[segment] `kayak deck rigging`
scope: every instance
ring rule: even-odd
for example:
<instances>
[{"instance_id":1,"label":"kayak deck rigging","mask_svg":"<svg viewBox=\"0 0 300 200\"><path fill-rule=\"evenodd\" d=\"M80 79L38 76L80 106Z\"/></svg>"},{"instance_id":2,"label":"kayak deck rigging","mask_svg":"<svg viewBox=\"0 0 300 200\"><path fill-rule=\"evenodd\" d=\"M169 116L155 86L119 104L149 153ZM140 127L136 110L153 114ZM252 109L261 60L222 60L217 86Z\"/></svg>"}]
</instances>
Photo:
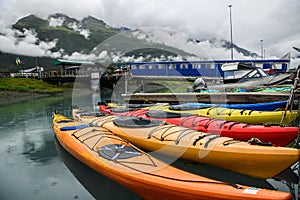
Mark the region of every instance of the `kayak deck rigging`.
<instances>
[{"instance_id":1,"label":"kayak deck rigging","mask_svg":"<svg viewBox=\"0 0 300 200\"><path fill-rule=\"evenodd\" d=\"M78 140L88 148L93 151L98 153L99 156L119 164L123 166L139 173L143 173L149 175L182 182L189 182L202 183L224 185L228 185L234 188L239 189L244 189L243 187L237 184L233 183L222 182L214 181L196 180L186 179L180 179L168 176L164 176L141 170L137 167L132 167L132 164L141 165L145 165L149 166L158 167L153 160L149 154L141 152L140 150L131 145L123 139L118 137L113 133L106 129L102 127L84 127L84 128L76 130L71 135ZM108 138L114 140L120 141L124 144L110 144L100 148L97 148L97 146L101 141ZM147 157L149 162L127 162L126 159L136 156L140 156L143 155ZM62 120L57 123L62 123L73 122L73 120ZM110 154L106 152L112 152ZM132 154L129 157L128 154ZM63 127L60 129L64 130Z\"/></svg>"}]
</instances>

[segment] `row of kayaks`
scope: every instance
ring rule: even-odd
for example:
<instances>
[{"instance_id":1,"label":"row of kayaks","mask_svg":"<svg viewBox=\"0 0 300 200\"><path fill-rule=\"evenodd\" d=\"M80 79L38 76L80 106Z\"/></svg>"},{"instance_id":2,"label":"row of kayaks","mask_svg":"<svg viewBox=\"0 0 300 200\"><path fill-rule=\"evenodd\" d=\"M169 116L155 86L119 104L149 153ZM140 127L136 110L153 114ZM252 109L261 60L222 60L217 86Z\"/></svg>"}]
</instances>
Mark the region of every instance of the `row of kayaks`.
<instances>
[{"instance_id":1,"label":"row of kayaks","mask_svg":"<svg viewBox=\"0 0 300 200\"><path fill-rule=\"evenodd\" d=\"M289 124L295 120L297 116L297 111L292 109L288 110L276 110L270 111L262 109L263 105L279 105L278 102L274 102L270 103L261 103L261 109L258 108L258 106L254 106L257 104L242 104L239 108L239 104L231 105L231 108L217 106L199 107L195 106L177 105L167 105L163 104L149 105L140 105L138 109L152 110L167 111L165 112L180 113L198 115L214 119L219 119L228 121L232 121L250 124L264 124L271 125L269 124L285 125L285 126ZM116 112L120 112L136 110L136 107L119 106L114 104L110 104L112 111ZM281 106L277 108L282 108Z\"/></svg>"},{"instance_id":2,"label":"row of kayaks","mask_svg":"<svg viewBox=\"0 0 300 200\"><path fill-rule=\"evenodd\" d=\"M243 174L261 178L270 178L276 175L290 166L298 160L300 155L298 149L271 146L269 145L253 145L247 142L233 139L229 137L225 137L213 134L209 134L197 131L184 127L171 124L165 124L163 121L129 116L119 116L111 115L91 118L86 115L81 115L80 112L75 114L75 119L91 126L99 126L107 129L131 143L141 148L150 152L154 152L188 160L199 163L210 165L237 172ZM75 126L70 129L80 129L80 126ZM240 161L237 164L236 159Z\"/></svg>"},{"instance_id":3,"label":"row of kayaks","mask_svg":"<svg viewBox=\"0 0 300 200\"><path fill-rule=\"evenodd\" d=\"M152 152L168 154L172 151L173 156L189 159L193 157L194 161L226 168L248 174L252 173L269 177L287 168L299 159L299 151L295 149L280 147L253 146L244 142L237 142L229 138L217 137L174 125L166 125L161 122L148 119L140 120L135 117L120 117L112 115L104 116L95 116L84 114L78 110L73 110L77 120L71 119L55 113L53 121L53 126L57 139L66 150L79 160L96 171L123 185L145 199L264 199L291 199L291 195L285 192L256 188L214 180L178 169L157 159L150 153L146 153L139 148Z\"/></svg>"},{"instance_id":4,"label":"row of kayaks","mask_svg":"<svg viewBox=\"0 0 300 200\"><path fill-rule=\"evenodd\" d=\"M178 110L172 113L169 108L158 109L151 106L127 107L111 107L104 105L100 105L101 112L92 113L78 109L73 109L73 120L54 113L53 127L58 140L66 150L78 159L98 172L105 175L130 189L145 199L239 199L243 198L250 199L291 199L290 194L282 192L248 187L213 180L177 169L153 157L151 153L144 153L141 149L158 154L166 155L191 161L221 168L243 174L264 179L273 177L288 168L299 160L300 154L298 149L283 147L297 137L299 129L294 127L255 125L210 118Z\"/></svg>"},{"instance_id":5,"label":"row of kayaks","mask_svg":"<svg viewBox=\"0 0 300 200\"><path fill-rule=\"evenodd\" d=\"M283 101L266 102L260 103L240 103L242 104L233 103L229 104L211 103L190 102L171 105L169 108L171 110L182 110L180 111L187 110L194 110L213 107L217 107L233 109L255 110L258 111L274 111L280 109L278 110L285 108L289 101L285 100ZM153 106L153 104L126 104L125 107L130 108L140 108ZM299 102L298 100L294 100L294 101L290 103L292 107L297 107L299 106ZM114 107L118 106L117 104L111 103L108 105Z\"/></svg>"},{"instance_id":6,"label":"row of kayaks","mask_svg":"<svg viewBox=\"0 0 300 200\"><path fill-rule=\"evenodd\" d=\"M111 114L125 116L132 116L164 121L169 124L173 124L185 127L206 133L218 135L227 137L231 137L236 140L241 140L246 141L252 138L258 138L261 142L266 143L270 142L274 145L279 146L285 146L292 142L298 135L299 129L298 127L293 127L273 125L250 124L240 122L245 120L246 117L241 118L244 120L233 121L229 121L221 119L211 118L204 116L189 113L181 112L172 112L163 108L159 111L158 106L148 107L150 109L130 109L130 110L122 108L110 107L104 104L100 104L100 109L103 113L102 114ZM260 112L259 114L263 115L267 118L272 117L267 114L273 112ZM263 116L257 116L258 120L263 118ZM281 117L281 113L277 117L277 118ZM101 115L99 112L98 115Z\"/></svg>"}]
</instances>

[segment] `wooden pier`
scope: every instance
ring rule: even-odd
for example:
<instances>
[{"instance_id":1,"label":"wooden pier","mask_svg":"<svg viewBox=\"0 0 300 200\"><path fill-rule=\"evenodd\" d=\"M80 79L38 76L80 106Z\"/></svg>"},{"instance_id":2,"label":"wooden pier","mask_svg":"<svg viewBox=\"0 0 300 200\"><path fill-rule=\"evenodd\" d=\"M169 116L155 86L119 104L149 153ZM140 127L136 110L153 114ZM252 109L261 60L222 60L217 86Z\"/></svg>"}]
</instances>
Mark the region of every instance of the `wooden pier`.
<instances>
[{"instance_id":1,"label":"wooden pier","mask_svg":"<svg viewBox=\"0 0 300 200\"><path fill-rule=\"evenodd\" d=\"M288 92L283 93L277 92L272 92L268 93L264 92L247 92L233 93L227 92L229 93L142 93L126 94L122 94L123 99L125 103L134 103L138 104L143 103L168 103L172 104L179 103L191 102L212 103L259 103L275 101L281 101L289 99L290 93ZM299 99L300 94L295 94L295 99Z\"/></svg>"}]
</instances>

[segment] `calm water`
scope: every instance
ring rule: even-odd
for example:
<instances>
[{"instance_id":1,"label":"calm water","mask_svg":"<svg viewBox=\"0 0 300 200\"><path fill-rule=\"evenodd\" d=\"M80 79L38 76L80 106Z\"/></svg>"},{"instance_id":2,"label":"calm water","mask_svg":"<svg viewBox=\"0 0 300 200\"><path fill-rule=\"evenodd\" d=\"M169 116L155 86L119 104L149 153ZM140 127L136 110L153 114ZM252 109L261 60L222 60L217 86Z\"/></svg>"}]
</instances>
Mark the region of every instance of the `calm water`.
<instances>
[{"instance_id":1,"label":"calm water","mask_svg":"<svg viewBox=\"0 0 300 200\"><path fill-rule=\"evenodd\" d=\"M29 102L15 104L8 106L0 107L0 119L1 117L0 129L0 200L49 200L81 199L85 200L94 199L114 199L118 198L127 199L141 199L125 188L96 173L75 159L63 149L56 141L51 125L53 111L57 110L64 115L71 116L71 105L74 103L71 97L54 97L52 98L40 99ZM271 179L267 181L248 177L210 167L178 161L174 164L179 167L191 170L205 176L226 181L231 182L267 188L276 188L280 190L298 194L298 184L289 184ZM75 103L91 101L92 97L88 96Z\"/></svg>"}]
</instances>

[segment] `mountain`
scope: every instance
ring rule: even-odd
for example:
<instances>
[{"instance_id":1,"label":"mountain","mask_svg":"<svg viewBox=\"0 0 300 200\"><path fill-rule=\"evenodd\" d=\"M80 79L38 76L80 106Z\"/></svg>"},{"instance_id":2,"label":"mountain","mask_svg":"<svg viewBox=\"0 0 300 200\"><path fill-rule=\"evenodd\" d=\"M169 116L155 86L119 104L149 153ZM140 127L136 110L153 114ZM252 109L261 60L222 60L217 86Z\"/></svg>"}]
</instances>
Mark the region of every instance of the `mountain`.
<instances>
[{"instance_id":1,"label":"mountain","mask_svg":"<svg viewBox=\"0 0 300 200\"><path fill-rule=\"evenodd\" d=\"M93 18L86 18L81 22L73 18L71 18L63 14L57 14L53 15L50 15L47 20L41 19L33 15L28 16L21 19L15 24L11 27L20 31L27 29L34 29L37 34L40 41L48 41L57 40L56 47L50 50L53 52L63 49L65 54L70 54L74 52L82 52L87 53L92 50L95 45L101 42L111 36L118 33L118 31L112 29L107 26L104 22L93 20ZM88 40L83 33L84 30L88 30L90 32ZM61 24L58 23L61 22Z\"/></svg>"},{"instance_id":2,"label":"mountain","mask_svg":"<svg viewBox=\"0 0 300 200\"><path fill-rule=\"evenodd\" d=\"M54 66L54 60L60 58L78 60L106 61L108 65L112 62L123 62L139 60L139 61L183 59L205 59L210 58L219 59L230 47L230 43L225 40L201 40L185 37L176 32L164 29L138 29L134 30L124 27L113 27L94 17L88 16L80 20L73 18L61 13L50 15L46 19L42 19L34 15L30 15L20 19L8 30L0 32L0 35L12 41L6 46L14 46L3 51L4 47L0 48L0 68L7 68L12 71L16 71L20 69L15 63L15 58L20 57L25 63L25 68L30 68L36 65L42 66L47 70ZM257 55L235 45L234 44L235 51L242 56L255 56ZM208 51L210 55L205 55Z\"/></svg>"},{"instance_id":3,"label":"mountain","mask_svg":"<svg viewBox=\"0 0 300 200\"><path fill-rule=\"evenodd\" d=\"M258 57L260 56L255 53L249 51L245 49L240 47L233 43L233 49L234 49L239 53L245 56L250 57ZM231 47L231 42L230 42L226 40L222 39L221 41L220 39L221 46L225 48L226 49L230 49ZM219 41L216 39L211 40L214 42L215 42Z\"/></svg>"}]
</instances>

